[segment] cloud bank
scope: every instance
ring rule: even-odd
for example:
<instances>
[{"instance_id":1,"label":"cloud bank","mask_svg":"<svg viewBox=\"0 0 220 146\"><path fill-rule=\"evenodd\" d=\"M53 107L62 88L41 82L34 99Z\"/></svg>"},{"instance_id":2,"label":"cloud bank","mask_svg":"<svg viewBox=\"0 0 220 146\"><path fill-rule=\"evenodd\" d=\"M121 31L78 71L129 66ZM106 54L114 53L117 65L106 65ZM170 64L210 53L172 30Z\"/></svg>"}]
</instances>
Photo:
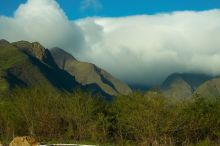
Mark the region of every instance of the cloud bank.
<instances>
[{"instance_id":1,"label":"cloud bank","mask_svg":"<svg viewBox=\"0 0 220 146\"><path fill-rule=\"evenodd\" d=\"M0 16L0 38L4 38L10 41L24 40L33 41L38 41L49 48L56 46L62 47L80 59L86 61L92 62L105 69L117 77L129 83L138 84L159 84L170 74L176 72L195 72L211 74L213 75L220 74L220 9L197 12L191 11L184 11L151 15L130 16L118 18L86 18L79 20L72 21L68 19L64 12L54 0L28 0L25 4L21 5L16 11L13 17L8 17Z\"/></svg>"}]
</instances>

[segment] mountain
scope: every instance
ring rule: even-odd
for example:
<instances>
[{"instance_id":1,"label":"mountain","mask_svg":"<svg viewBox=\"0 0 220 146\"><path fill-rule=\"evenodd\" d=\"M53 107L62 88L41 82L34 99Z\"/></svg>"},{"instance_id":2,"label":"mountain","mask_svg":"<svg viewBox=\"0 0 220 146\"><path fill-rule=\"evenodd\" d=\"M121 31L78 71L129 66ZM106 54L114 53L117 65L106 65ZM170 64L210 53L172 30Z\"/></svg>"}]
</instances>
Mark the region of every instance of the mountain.
<instances>
[{"instance_id":1,"label":"mountain","mask_svg":"<svg viewBox=\"0 0 220 146\"><path fill-rule=\"evenodd\" d=\"M106 71L100 68L93 64L79 61L71 55L63 50L59 48L52 48L50 51L56 63L59 67L61 69L66 71L75 77L76 81L85 86L92 85L96 85L100 87L106 94L113 95L121 94L126 95L132 92L129 86L125 84L119 80L115 78L110 74Z\"/></svg>"},{"instance_id":2,"label":"mountain","mask_svg":"<svg viewBox=\"0 0 220 146\"><path fill-rule=\"evenodd\" d=\"M107 72L100 68L92 64L78 61L71 55L60 49L52 49L51 52L47 49L43 47L40 43L36 42L31 43L26 41L21 41L10 43L5 40L0 40L0 92L4 91L8 91L17 87L29 87L42 88L50 92L57 91L73 92L74 90L79 89L90 92L94 94L98 93L108 98L115 95L120 94L128 94L132 91L127 85L120 81L116 79L111 75Z\"/></svg>"},{"instance_id":3,"label":"mountain","mask_svg":"<svg viewBox=\"0 0 220 146\"><path fill-rule=\"evenodd\" d=\"M5 91L17 87L39 87L50 90L55 90L60 89L58 90L72 91L78 84L73 77L66 72L58 68L53 59L49 51L43 47L43 46L36 42L32 43L25 41L21 41L13 43L10 43L4 40L1 40L0 43L0 88L1 91Z\"/></svg>"},{"instance_id":4,"label":"mountain","mask_svg":"<svg viewBox=\"0 0 220 146\"><path fill-rule=\"evenodd\" d=\"M52 67L57 67L56 63L55 63L53 58L49 50L44 48L40 43L36 42L31 43L26 41L20 41L12 43L12 45L19 49L22 52L28 55L29 56L35 57L36 58L42 62Z\"/></svg>"},{"instance_id":5,"label":"mountain","mask_svg":"<svg viewBox=\"0 0 220 146\"><path fill-rule=\"evenodd\" d=\"M197 95L195 94L205 97L211 97L209 98L216 97L220 97L220 77L215 77L217 78L214 78L210 80L207 81L198 87L198 88L195 92L194 94Z\"/></svg>"},{"instance_id":6,"label":"mountain","mask_svg":"<svg viewBox=\"0 0 220 146\"><path fill-rule=\"evenodd\" d=\"M167 77L167 78L162 85L161 89L165 95L165 96L179 98L185 98L190 97L192 96L194 91L202 84L208 80L209 80L213 77L204 74L200 74L184 73L174 73Z\"/></svg>"}]
</instances>

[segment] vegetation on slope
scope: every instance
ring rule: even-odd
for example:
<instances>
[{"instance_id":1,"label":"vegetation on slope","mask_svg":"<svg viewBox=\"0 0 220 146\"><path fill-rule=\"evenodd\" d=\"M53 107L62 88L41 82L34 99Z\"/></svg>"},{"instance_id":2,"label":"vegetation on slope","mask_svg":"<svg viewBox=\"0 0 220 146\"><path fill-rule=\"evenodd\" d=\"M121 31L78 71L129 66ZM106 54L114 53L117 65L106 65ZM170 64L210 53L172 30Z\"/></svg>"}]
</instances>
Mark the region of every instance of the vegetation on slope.
<instances>
[{"instance_id":1,"label":"vegetation on slope","mask_svg":"<svg viewBox=\"0 0 220 146\"><path fill-rule=\"evenodd\" d=\"M58 68L53 60L52 56L50 54L47 49L43 48L39 43L31 43L23 41L14 43L2 42L0 44L0 57L1 55L0 62L0 91L7 91L8 89L12 89L16 87L39 87L43 86L49 90L52 91L58 90L71 91L79 86L76 82L74 78L66 72Z\"/></svg>"},{"instance_id":2,"label":"vegetation on slope","mask_svg":"<svg viewBox=\"0 0 220 146\"><path fill-rule=\"evenodd\" d=\"M5 77L6 75L6 70L7 70L14 65L19 63L22 62L28 58L23 54L18 51L15 47L8 43L0 43L0 57L1 55L0 64L0 91L3 91L8 89L9 87L9 83L7 81Z\"/></svg>"},{"instance_id":3,"label":"vegetation on slope","mask_svg":"<svg viewBox=\"0 0 220 146\"><path fill-rule=\"evenodd\" d=\"M212 80L209 80L204 83L200 86L199 87L195 92L195 94L197 94L201 96L210 98L218 96L220 96L220 77L215 77L217 78L213 78Z\"/></svg>"},{"instance_id":4,"label":"vegetation on slope","mask_svg":"<svg viewBox=\"0 0 220 146\"><path fill-rule=\"evenodd\" d=\"M174 145L219 145L220 131L220 99L216 98L211 100L199 97L194 97L189 100L173 102L159 94L148 94L134 93L128 96L119 96L111 102L104 101L102 97L94 97L89 93L78 91L71 94L60 92L49 92L45 89L15 89L7 95L2 96L0 100L0 136L2 140L7 141L11 140L13 136L20 135L34 135L41 141L54 141L58 142L79 141L89 141L95 143L104 144L108 143L118 145L149 145L158 144L171 146Z\"/></svg>"}]
</instances>

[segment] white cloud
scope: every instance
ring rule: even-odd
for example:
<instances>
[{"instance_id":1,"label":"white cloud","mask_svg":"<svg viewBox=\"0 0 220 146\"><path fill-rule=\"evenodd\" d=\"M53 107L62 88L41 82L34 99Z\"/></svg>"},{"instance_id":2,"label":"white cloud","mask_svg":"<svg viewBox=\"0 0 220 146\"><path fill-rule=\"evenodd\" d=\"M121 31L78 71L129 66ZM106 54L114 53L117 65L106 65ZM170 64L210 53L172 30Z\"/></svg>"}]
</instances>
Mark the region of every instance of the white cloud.
<instances>
[{"instance_id":1,"label":"white cloud","mask_svg":"<svg viewBox=\"0 0 220 146\"><path fill-rule=\"evenodd\" d=\"M137 16L131 16L119 18L94 18L84 19L77 22L84 32L87 44L91 48L84 57L89 60L112 72L113 74L122 79L132 83L142 83L140 84L152 83L156 84L160 82L168 75L174 72L199 72L211 74L220 74L220 10L209 10L211 11L196 12L190 11L176 12L168 14L147 15Z\"/></svg>"},{"instance_id":2,"label":"white cloud","mask_svg":"<svg viewBox=\"0 0 220 146\"><path fill-rule=\"evenodd\" d=\"M47 47L61 46L68 49L73 48L77 49L82 48L84 43L84 39L80 28L76 25L68 20L68 19L63 11L59 6L54 0L28 0L27 3L20 5L14 14L14 17L12 18L0 16L0 38L4 38L11 41L23 40L34 41L39 41Z\"/></svg>"},{"instance_id":3,"label":"white cloud","mask_svg":"<svg viewBox=\"0 0 220 146\"><path fill-rule=\"evenodd\" d=\"M102 5L99 0L82 0L80 10L83 11L90 9L92 9L96 11L102 9Z\"/></svg>"},{"instance_id":4,"label":"white cloud","mask_svg":"<svg viewBox=\"0 0 220 146\"><path fill-rule=\"evenodd\" d=\"M54 0L28 0L28 2L20 6L16 11L14 17L6 17L0 16L0 38L4 38L10 41L24 40L33 41L38 41L47 47L59 46L66 49L74 55L83 60L95 63L110 72L117 77L130 83L149 84L156 84L161 82L168 74L175 72L199 72L211 74L220 74L220 10L212 10L199 12L187 11L150 15L131 16L118 18L89 18L73 21L68 20L64 12Z\"/></svg>"}]
</instances>

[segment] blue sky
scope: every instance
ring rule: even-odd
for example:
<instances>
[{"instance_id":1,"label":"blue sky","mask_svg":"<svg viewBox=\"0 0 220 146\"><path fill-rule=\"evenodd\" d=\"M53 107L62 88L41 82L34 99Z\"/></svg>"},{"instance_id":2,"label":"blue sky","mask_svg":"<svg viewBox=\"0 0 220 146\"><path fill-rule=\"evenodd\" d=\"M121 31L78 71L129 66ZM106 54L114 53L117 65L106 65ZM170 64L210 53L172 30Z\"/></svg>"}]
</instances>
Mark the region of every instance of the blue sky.
<instances>
[{"instance_id":1,"label":"blue sky","mask_svg":"<svg viewBox=\"0 0 220 146\"><path fill-rule=\"evenodd\" d=\"M220 0L98 0L84 0L85 1L95 1L99 4L97 5L99 6L91 5L82 10L82 8L83 0L61 0L57 0L57 1L70 19L72 20L89 16L98 16L113 17L126 16L144 14L152 14L164 12L180 11L185 10L193 10L197 11L213 9L220 8ZM22 3L26 3L26 0L0 0L0 15L11 16L12 16L17 7Z\"/></svg>"}]
</instances>

